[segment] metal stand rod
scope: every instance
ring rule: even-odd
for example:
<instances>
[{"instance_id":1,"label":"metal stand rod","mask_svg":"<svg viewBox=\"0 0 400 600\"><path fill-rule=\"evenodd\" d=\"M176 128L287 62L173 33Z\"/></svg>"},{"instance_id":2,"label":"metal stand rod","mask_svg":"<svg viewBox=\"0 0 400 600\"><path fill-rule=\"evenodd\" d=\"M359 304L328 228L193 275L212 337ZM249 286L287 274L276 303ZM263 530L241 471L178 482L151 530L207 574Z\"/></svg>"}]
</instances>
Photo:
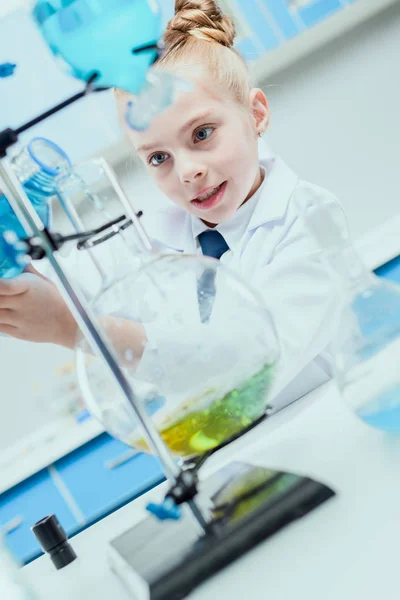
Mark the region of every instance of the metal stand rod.
<instances>
[{"instance_id":1,"label":"metal stand rod","mask_svg":"<svg viewBox=\"0 0 400 600\"><path fill-rule=\"evenodd\" d=\"M120 368L112 350L102 334L93 315L78 291L68 279L59 263L40 219L31 204L15 174L7 163L7 159L2 159L0 163L0 177L3 182L3 190L17 216L21 220L21 225L39 239L48 259L54 270L60 284L63 296L75 319L94 351L98 351L103 358L108 369L114 377L127 400L134 410L144 430L149 444L152 449L161 459L166 475L174 484L181 471L179 467L175 462L141 403L137 400L131 387Z\"/></svg>"},{"instance_id":2,"label":"metal stand rod","mask_svg":"<svg viewBox=\"0 0 400 600\"><path fill-rule=\"evenodd\" d=\"M199 507L195 500L191 500L186 503L188 507L198 526L200 526L200 533L207 532L208 526L207 520L204 516L202 511Z\"/></svg>"},{"instance_id":3,"label":"metal stand rod","mask_svg":"<svg viewBox=\"0 0 400 600\"><path fill-rule=\"evenodd\" d=\"M132 388L120 368L112 349L104 338L96 320L81 293L69 280L58 261L50 238L18 179L9 164L6 155L8 148L18 141L18 135L40 122L94 91L102 91L103 87L93 90L92 83L97 78L96 74L87 82L86 89L49 110L15 130L9 129L0 132L0 176L4 193L27 235L37 237L40 244L56 274L60 291L76 322L95 353L100 353L108 370L115 379L120 389L135 412L143 429L149 446L160 459L166 476L172 484L176 483L182 471L172 457L157 430L141 404L137 399ZM112 171L104 160L105 171L113 184L122 203L130 217L145 251L152 251L151 244L134 211ZM207 533L207 521L194 499L186 503L199 534ZM140 52L148 48L145 46L135 50Z\"/></svg>"},{"instance_id":4,"label":"metal stand rod","mask_svg":"<svg viewBox=\"0 0 400 600\"><path fill-rule=\"evenodd\" d=\"M72 104L91 93L105 91L109 88L93 88L93 82L98 78L97 74L93 74L92 76L86 84L85 89L48 110L43 113L37 117L29 121L18 128L14 130L17 137L22 133L28 130L32 127L52 116Z\"/></svg>"}]
</instances>

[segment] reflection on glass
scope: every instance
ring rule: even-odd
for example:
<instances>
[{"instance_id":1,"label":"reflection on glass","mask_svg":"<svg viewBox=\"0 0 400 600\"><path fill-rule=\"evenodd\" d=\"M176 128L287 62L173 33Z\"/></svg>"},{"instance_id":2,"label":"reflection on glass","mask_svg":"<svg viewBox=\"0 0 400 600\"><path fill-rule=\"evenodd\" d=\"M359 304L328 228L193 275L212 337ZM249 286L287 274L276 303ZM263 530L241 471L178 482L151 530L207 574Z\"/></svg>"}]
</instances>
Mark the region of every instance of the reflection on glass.
<instances>
[{"instance_id":1,"label":"reflection on glass","mask_svg":"<svg viewBox=\"0 0 400 600\"><path fill-rule=\"evenodd\" d=\"M102 286L107 286L113 280L134 269L138 269L148 255L151 247L143 231L137 223L133 223L126 215L126 208L122 201L129 202L117 180L113 171L103 157L83 161L72 167L62 169L56 179L56 187L59 203L63 210L55 212L54 225L55 230L65 235L92 231L101 228L102 232L78 243L74 241L64 246L61 251L63 255L67 255L78 247L77 264L90 264L86 271L92 274L89 288L92 294ZM111 222L116 224L108 227Z\"/></svg>"},{"instance_id":2,"label":"reflection on glass","mask_svg":"<svg viewBox=\"0 0 400 600\"><path fill-rule=\"evenodd\" d=\"M279 353L277 336L271 316L257 295L218 262L209 258L173 255L159 257L138 271L113 283L96 298L93 307L136 394L145 405L170 451L177 457L191 457L216 447L258 419L266 411ZM77 361L80 383L89 408L112 434L132 446L148 450L134 412L104 369L102 362L89 354L83 343L79 343Z\"/></svg>"},{"instance_id":3,"label":"reflection on glass","mask_svg":"<svg viewBox=\"0 0 400 600\"><path fill-rule=\"evenodd\" d=\"M329 202L322 202L320 198L316 198L306 206L300 206L307 226L323 251L323 260L331 270L338 287L338 318L334 343L334 364L337 384L347 402L362 420L375 427L400 434L400 288L377 277L368 271L351 244L347 231L340 227L332 212Z\"/></svg>"}]
</instances>

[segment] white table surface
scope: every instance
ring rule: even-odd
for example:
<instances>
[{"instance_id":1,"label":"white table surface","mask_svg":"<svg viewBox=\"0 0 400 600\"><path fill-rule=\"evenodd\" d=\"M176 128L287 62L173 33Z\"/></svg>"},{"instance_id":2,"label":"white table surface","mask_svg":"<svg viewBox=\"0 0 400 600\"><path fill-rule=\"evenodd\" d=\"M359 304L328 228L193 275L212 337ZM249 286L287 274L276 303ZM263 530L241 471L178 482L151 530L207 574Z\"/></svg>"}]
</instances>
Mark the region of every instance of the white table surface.
<instances>
[{"instance_id":1,"label":"white table surface","mask_svg":"<svg viewBox=\"0 0 400 600\"><path fill-rule=\"evenodd\" d=\"M398 600L398 547L400 543L400 438L370 428L357 419L342 403L333 384L330 383L280 412L255 430L217 454L206 468L209 473L232 459L246 459L258 464L305 474L333 487L338 495L301 520L287 527L192 593L189 600L209 600L215 598L243 599L300 600ZM77 536L71 541L80 559L61 572L55 572L48 557L43 557L25 568L23 572L41 600L54 600L62 578L64 593L75 600L127 600L128 596L107 565L107 542L143 517L144 507L150 498L161 498L164 485L133 502Z\"/></svg>"}]
</instances>

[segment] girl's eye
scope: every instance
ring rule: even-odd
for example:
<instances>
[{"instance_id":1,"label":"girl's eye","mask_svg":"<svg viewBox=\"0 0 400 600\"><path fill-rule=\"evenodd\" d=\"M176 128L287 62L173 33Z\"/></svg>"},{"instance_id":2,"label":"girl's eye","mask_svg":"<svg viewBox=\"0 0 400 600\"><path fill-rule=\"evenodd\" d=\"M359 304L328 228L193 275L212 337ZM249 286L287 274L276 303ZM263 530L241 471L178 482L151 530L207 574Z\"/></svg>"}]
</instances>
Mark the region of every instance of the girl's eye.
<instances>
[{"instance_id":1,"label":"girl's eye","mask_svg":"<svg viewBox=\"0 0 400 600\"><path fill-rule=\"evenodd\" d=\"M165 162L169 156L165 153L163 153L159 152L149 157L148 162L150 165L155 166L159 166Z\"/></svg>"},{"instance_id":2,"label":"girl's eye","mask_svg":"<svg viewBox=\"0 0 400 600\"><path fill-rule=\"evenodd\" d=\"M210 126L208 127L203 127L195 132L195 141L198 142L204 141L208 139L211 136L215 129L215 128Z\"/></svg>"}]
</instances>

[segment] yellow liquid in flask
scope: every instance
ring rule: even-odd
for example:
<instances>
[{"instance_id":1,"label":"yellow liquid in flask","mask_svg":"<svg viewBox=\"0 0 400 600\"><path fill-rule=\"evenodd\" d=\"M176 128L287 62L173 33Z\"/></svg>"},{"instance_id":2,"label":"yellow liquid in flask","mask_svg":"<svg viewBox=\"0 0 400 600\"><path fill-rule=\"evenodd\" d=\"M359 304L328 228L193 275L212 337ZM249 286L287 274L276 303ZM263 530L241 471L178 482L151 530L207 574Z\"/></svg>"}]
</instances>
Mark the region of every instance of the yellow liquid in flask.
<instances>
[{"instance_id":1,"label":"yellow liquid in flask","mask_svg":"<svg viewBox=\"0 0 400 600\"><path fill-rule=\"evenodd\" d=\"M227 393L221 398L214 401L206 408L196 409L196 406L202 405L202 398L196 398L188 400L175 411L181 417L160 431L163 440L175 456L185 458L201 454L218 446L228 439L237 434L263 415L267 407L267 395L273 379L274 366L268 365L234 390ZM133 446L149 451L147 444L143 439L132 441Z\"/></svg>"}]
</instances>

